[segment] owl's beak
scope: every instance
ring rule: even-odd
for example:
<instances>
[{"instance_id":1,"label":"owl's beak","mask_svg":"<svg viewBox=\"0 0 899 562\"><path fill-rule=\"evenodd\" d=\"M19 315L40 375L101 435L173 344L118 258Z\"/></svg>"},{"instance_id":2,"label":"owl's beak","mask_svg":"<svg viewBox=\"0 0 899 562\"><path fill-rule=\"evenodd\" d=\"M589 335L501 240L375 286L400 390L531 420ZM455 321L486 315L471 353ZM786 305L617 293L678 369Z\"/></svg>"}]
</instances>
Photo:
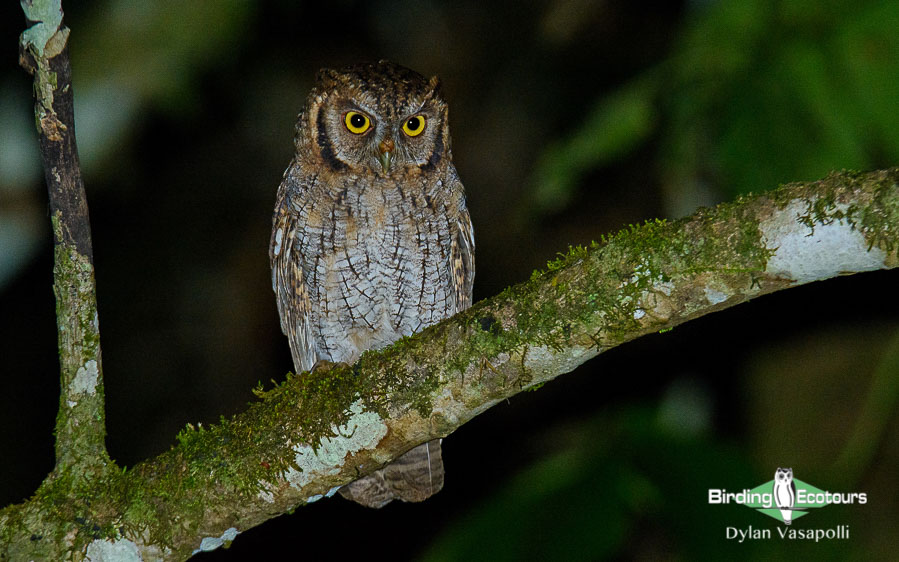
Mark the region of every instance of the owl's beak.
<instances>
[{"instance_id":1,"label":"owl's beak","mask_svg":"<svg viewBox=\"0 0 899 562\"><path fill-rule=\"evenodd\" d=\"M395 147L393 140L388 138L386 138L380 142L378 146L380 154L379 158L384 174L388 172L390 168Z\"/></svg>"}]
</instances>

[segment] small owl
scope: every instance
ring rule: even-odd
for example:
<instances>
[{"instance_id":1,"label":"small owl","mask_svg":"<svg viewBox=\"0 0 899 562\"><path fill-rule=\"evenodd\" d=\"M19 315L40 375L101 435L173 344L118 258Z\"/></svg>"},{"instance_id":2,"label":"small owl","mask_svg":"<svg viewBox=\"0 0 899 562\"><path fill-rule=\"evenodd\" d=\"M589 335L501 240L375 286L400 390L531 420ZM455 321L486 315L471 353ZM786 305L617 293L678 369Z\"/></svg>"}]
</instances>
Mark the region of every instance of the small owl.
<instances>
[{"instance_id":1,"label":"small owl","mask_svg":"<svg viewBox=\"0 0 899 562\"><path fill-rule=\"evenodd\" d=\"M447 105L436 77L428 80L412 70L385 61L348 67L339 71L322 69L298 119L295 141L296 153L278 189L270 247L273 285L283 332L288 336L296 372L309 371L319 361L353 363L366 350L381 348L471 306L474 271L473 230L461 183L452 161ZM439 440L415 448L380 470L341 489L341 495L370 507L380 507L393 500L422 501L442 488L444 475Z\"/></svg>"},{"instance_id":2,"label":"small owl","mask_svg":"<svg viewBox=\"0 0 899 562\"><path fill-rule=\"evenodd\" d=\"M793 472L791 468L779 468L776 469L773 485L773 493L776 506L780 509L783 520L786 525L791 525L796 495L796 487L793 478Z\"/></svg>"}]
</instances>

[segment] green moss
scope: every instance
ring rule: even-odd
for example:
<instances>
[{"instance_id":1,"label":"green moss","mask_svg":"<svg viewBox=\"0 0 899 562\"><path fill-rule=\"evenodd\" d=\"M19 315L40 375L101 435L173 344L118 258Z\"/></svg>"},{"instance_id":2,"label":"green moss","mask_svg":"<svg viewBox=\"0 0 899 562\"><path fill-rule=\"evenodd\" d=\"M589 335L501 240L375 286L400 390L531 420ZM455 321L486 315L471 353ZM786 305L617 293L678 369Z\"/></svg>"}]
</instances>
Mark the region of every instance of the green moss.
<instances>
[{"instance_id":1,"label":"green moss","mask_svg":"<svg viewBox=\"0 0 899 562\"><path fill-rule=\"evenodd\" d=\"M111 462L105 470L85 475L74 469L56 469L41 485L29 503L18 506L14 515L17 525L23 525L31 531L32 554L46 548L46 555L53 560L59 557L58 549L63 549L68 539L74 540L74 551L82 549L94 539L120 536L124 507L120 493L123 473ZM5 523L2 528L9 529ZM4 510L8 514L13 512Z\"/></svg>"},{"instance_id":2,"label":"green moss","mask_svg":"<svg viewBox=\"0 0 899 562\"><path fill-rule=\"evenodd\" d=\"M419 397L423 415L429 413L430 393L441 376L464 373L472 364L480 364L482 375L492 370L488 360L505 352L522 357L529 346L537 345L560 351L570 344L574 333L582 336L587 326L602 326L601 331L591 336L597 346L611 345L632 336L643 313L641 301L661 284L672 281L675 275L728 271L735 274L748 273L745 283L750 285L752 274L763 272L771 253L761 244L757 217L742 214L733 206L715 212L705 211L698 224L685 221L650 221L640 226L631 225L621 232L585 246L574 246L547 264L546 270L533 272L529 283L506 289L489 303L480 303L437 330L443 330L444 345L450 332L459 340L461 348L445 366L432 368L434 372L420 372L410 381L393 381L409 390L408 398ZM366 354L362 359L388 363L394 360L392 354L414 353L415 339L376 354ZM377 399L367 405L377 409L381 403ZM735 230L738 236L722 236ZM582 269L572 267L588 261Z\"/></svg>"},{"instance_id":3,"label":"green moss","mask_svg":"<svg viewBox=\"0 0 899 562\"><path fill-rule=\"evenodd\" d=\"M534 392L542 388L545 384L545 382L541 382L531 386L526 389L527 392Z\"/></svg>"},{"instance_id":4,"label":"green moss","mask_svg":"<svg viewBox=\"0 0 899 562\"><path fill-rule=\"evenodd\" d=\"M899 167L870 173L850 171L833 172L825 179L809 184L789 184L770 194L779 207L783 208L797 197L798 191L807 202L806 210L797 219L813 232L817 225L827 225L837 222L844 222L862 233L871 248L876 246L889 253L894 252L897 246L899 223Z\"/></svg>"},{"instance_id":5,"label":"green moss","mask_svg":"<svg viewBox=\"0 0 899 562\"><path fill-rule=\"evenodd\" d=\"M899 246L899 168L893 168L884 172L875 183L873 195L869 204L857 210L859 220L857 226L869 243L869 249L875 246L889 253L895 252Z\"/></svg>"},{"instance_id":6,"label":"green moss","mask_svg":"<svg viewBox=\"0 0 899 562\"><path fill-rule=\"evenodd\" d=\"M838 175L810 186L786 186L777 192L741 198L737 203L701 211L689 221L652 221L638 227L632 225L587 247L572 247L522 285L515 286L416 337L405 338L383 351L365 353L355 366L336 365L300 375L288 374L285 381L265 391L260 383L255 392L261 399L243 414L211 426L188 425L177 435L177 446L151 462L124 471L109 463L104 471L81 480L69 471L57 474L41 487L35 500L44 517L75 523L80 537L145 534L161 545L185 544L184 537L196 538L200 521L208 521L209 505L226 508L253 500L265 481L272 481L293 464L297 439L314 447L348 421L352 403L362 399L364 409L386 416L408 406L426 417L440 383L469 371L472 365L480 366L482 386L508 384L508 374L489 362L505 352L519 362L534 345L561 350L573 342L583 346L585 332L596 346L610 346L660 326L640 318L641 301L662 285L689 287L692 276L711 274L719 282L750 289L760 285L770 253L760 239L757 211L771 204L783 207L802 193L813 193L803 219L811 226L844 220L864 234L871 245L895 251L899 224L897 169L880 174L874 189L847 207L846 202L862 181L870 183L870 176ZM22 526L3 525L4 538L22 534ZM531 386L531 374L519 371L515 382L522 387ZM435 363L434 357L447 351L452 357L447 363ZM91 502L72 502L73 497L91 498ZM74 527L55 526L59 535ZM0 516L15 516L16 511L7 509ZM481 404L485 396L475 396L471 402ZM82 268L64 274L85 273ZM183 524L172 525L175 515ZM63 541L61 535L46 540Z\"/></svg>"},{"instance_id":7,"label":"green moss","mask_svg":"<svg viewBox=\"0 0 899 562\"><path fill-rule=\"evenodd\" d=\"M592 337L597 346L611 345L632 337L645 313L642 302L644 298L675 278L710 273L730 272L736 274L762 272L772 253L761 242L757 216L740 209L738 205L726 205L714 210L703 210L694 219L671 222L662 220L648 221L642 225L630 225L621 231L586 247L571 247L567 253L548 263L546 270L533 272L530 284L547 283L556 290L553 295L545 289L533 297L521 301L517 307L516 321L523 334L522 340L558 349L569 345L573 326L601 325L603 329ZM588 262L575 278L565 272L580 262Z\"/></svg>"}]
</instances>

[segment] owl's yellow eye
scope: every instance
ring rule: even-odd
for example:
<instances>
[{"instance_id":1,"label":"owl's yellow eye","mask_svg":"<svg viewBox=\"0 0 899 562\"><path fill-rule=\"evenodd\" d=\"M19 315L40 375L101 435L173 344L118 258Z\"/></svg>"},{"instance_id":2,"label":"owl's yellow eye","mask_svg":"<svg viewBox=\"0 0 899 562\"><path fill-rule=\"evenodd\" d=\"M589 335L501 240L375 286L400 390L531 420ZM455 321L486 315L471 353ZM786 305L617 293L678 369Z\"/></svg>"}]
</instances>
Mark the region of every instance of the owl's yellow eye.
<instances>
[{"instance_id":1,"label":"owl's yellow eye","mask_svg":"<svg viewBox=\"0 0 899 562\"><path fill-rule=\"evenodd\" d=\"M345 116L345 125L349 131L355 134L364 134L371 126L370 119L365 115L359 112L353 111L348 111Z\"/></svg>"},{"instance_id":2,"label":"owl's yellow eye","mask_svg":"<svg viewBox=\"0 0 899 562\"><path fill-rule=\"evenodd\" d=\"M425 117L421 115L417 115L407 119L402 128L403 132L410 137L414 137L422 133L425 128Z\"/></svg>"}]
</instances>

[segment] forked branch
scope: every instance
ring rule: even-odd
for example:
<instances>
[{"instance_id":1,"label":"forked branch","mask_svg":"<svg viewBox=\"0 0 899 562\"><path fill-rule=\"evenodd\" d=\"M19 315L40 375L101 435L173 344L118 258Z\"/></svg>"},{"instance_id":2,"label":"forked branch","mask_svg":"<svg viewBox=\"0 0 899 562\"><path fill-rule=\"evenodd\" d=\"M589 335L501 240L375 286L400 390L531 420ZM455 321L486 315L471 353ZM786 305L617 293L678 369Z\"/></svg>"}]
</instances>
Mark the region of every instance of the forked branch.
<instances>
[{"instance_id":1,"label":"forked branch","mask_svg":"<svg viewBox=\"0 0 899 562\"><path fill-rule=\"evenodd\" d=\"M606 350L646 334L660 331L771 292L844 274L896 267L899 261L899 167L865 174L839 173L817 182L799 183L699 212L676 222L657 221L633 227L589 248L574 248L542 272L456 316L381 351L365 353L355 365L289 377L243 413L214 426L184 429L173 449L126 472L115 471L104 450L103 388L87 207L75 149L70 72L59 2L22 1L30 21L41 22L22 35L22 63L35 75L36 115L50 196L56 258L54 271L62 371L62 388L57 426L57 468L29 501L0 510L0 560L78 558L128 560L185 559L195 551L214 549L257 524L334 492L336 488L387 463L415 445L447 435L494 404L566 372Z\"/></svg>"}]
</instances>

